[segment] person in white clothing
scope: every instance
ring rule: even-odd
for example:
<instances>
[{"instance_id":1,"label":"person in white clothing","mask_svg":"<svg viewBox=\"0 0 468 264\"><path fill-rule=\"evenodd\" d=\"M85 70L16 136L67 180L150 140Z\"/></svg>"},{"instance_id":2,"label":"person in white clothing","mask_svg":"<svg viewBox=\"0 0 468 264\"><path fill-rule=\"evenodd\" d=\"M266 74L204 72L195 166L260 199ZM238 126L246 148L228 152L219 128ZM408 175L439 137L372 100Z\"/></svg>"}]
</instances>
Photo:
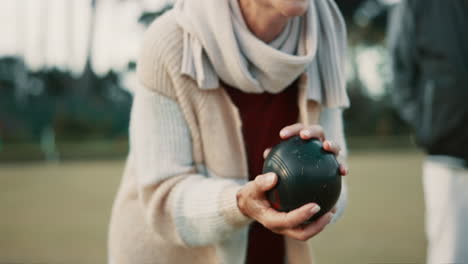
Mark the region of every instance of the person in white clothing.
<instances>
[{"instance_id":1,"label":"person in white clothing","mask_svg":"<svg viewBox=\"0 0 468 264\"><path fill-rule=\"evenodd\" d=\"M449 263L464 264L468 263L468 105L466 101L468 96L468 1L462 0L441 1L437 0L407 0L400 3L395 9L391 19L389 47L392 53L394 76L394 97L397 108L401 115L414 129L417 142L428 155L423 165L423 184L426 208L426 233L428 242L427 264L444 264Z\"/></svg>"}]
</instances>

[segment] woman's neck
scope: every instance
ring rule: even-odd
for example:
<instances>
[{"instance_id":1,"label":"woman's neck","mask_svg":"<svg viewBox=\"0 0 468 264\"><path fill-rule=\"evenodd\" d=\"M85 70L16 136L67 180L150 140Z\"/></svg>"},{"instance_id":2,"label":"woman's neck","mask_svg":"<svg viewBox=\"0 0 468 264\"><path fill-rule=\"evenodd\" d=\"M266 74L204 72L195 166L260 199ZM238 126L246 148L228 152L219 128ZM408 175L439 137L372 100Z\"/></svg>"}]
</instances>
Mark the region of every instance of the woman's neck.
<instances>
[{"instance_id":1,"label":"woman's neck","mask_svg":"<svg viewBox=\"0 0 468 264\"><path fill-rule=\"evenodd\" d=\"M264 42L268 43L274 40L284 29L288 22L289 18L283 15L278 11L274 9L271 5L260 3L258 3L262 1L242 0L238 0L241 11L244 19L248 27L252 32L255 35Z\"/></svg>"}]
</instances>

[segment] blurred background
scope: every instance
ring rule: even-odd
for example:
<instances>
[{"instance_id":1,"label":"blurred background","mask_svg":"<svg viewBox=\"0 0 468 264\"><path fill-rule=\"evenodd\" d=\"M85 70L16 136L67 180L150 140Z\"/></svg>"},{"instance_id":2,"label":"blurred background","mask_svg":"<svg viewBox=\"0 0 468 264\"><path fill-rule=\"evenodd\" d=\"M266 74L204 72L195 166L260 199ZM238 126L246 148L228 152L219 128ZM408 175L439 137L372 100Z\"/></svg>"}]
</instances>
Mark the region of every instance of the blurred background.
<instances>
[{"instance_id":1,"label":"blurred background","mask_svg":"<svg viewBox=\"0 0 468 264\"><path fill-rule=\"evenodd\" d=\"M136 58L140 41L148 24L171 7L171 0L0 0L0 263L105 263L107 226L113 199L119 183L128 149L128 124L133 90L138 84L135 75ZM409 129L400 119L392 107L391 94L392 78L386 44L387 15L398 0L336 0L346 18L349 31L348 90L353 106L345 112L345 123L350 155L350 200L346 215L340 222L332 226L311 241L319 263L424 263L425 248L422 191L420 178L423 155L416 149Z\"/></svg>"}]
</instances>

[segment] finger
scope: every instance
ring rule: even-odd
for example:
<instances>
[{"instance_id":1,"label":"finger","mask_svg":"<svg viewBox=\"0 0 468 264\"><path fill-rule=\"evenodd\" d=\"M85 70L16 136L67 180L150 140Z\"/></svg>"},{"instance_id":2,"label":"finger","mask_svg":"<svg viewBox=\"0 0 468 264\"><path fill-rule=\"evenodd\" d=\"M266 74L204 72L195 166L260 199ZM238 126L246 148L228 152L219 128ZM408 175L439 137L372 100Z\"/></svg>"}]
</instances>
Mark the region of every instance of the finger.
<instances>
[{"instance_id":1,"label":"finger","mask_svg":"<svg viewBox=\"0 0 468 264\"><path fill-rule=\"evenodd\" d=\"M308 204L287 213L285 217L285 222L283 227L286 228L294 228L302 224L309 219L314 215L320 211L320 206L312 203L313 204Z\"/></svg>"},{"instance_id":2,"label":"finger","mask_svg":"<svg viewBox=\"0 0 468 264\"><path fill-rule=\"evenodd\" d=\"M322 127L318 125L315 125L311 126L301 129L300 134L301 138L305 140L315 138L319 139L320 141L324 141L325 139L325 135Z\"/></svg>"},{"instance_id":3,"label":"finger","mask_svg":"<svg viewBox=\"0 0 468 264\"><path fill-rule=\"evenodd\" d=\"M262 175L257 176L253 182L255 187L255 192L258 194L262 194L267 191L271 189L276 185L277 181L277 177L275 173L270 172Z\"/></svg>"},{"instance_id":4,"label":"finger","mask_svg":"<svg viewBox=\"0 0 468 264\"><path fill-rule=\"evenodd\" d=\"M283 234L291 237L298 240L305 241L316 235L322 231L331 221L333 217L333 213L329 212L320 218L316 221L310 224L305 226L301 226L293 229L283 230Z\"/></svg>"},{"instance_id":5,"label":"finger","mask_svg":"<svg viewBox=\"0 0 468 264\"><path fill-rule=\"evenodd\" d=\"M305 125L298 123L297 124L291 125L284 128L280 131L280 136L282 139L286 139L293 136L298 135L302 128L303 130L304 126Z\"/></svg>"},{"instance_id":6,"label":"finger","mask_svg":"<svg viewBox=\"0 0 468 264\"><path fill-rule=\"evenodd\" d=\"M265 151L263 153L263 158L266 159L266 158L270 152L271 150L271 148L269 148L265 149Z\"/></svg>"},{"instance_id":7,"label":"finger","mask_svg":"<svg viewBox=\"0 0 468 264\"><path fill-rule=\"evenodd\" d=\"M325 140L323 143L323 148L327 151L334 153L336 155L338 155L341 150L341 147L339 145L332 142L328 140Z\"/></svg>"},{"instance_id":8,"label":"finger","mask_svg":"<svg viewBox=\"0 0 468 264\"><path fill-rule=\"evenodd\" d=\"M290 212L286 213L281 213L271 208L265 211L261 218L261 222L270 230L276 230L291 229L296 227L300 225L309 219L321 209L317 204L310 203L303 206Z\"/></svg>"},{"instance_id":9,"label":"finger","mask_svg":"<svg viewBox=\"0 0 468 264\"><path fill-rule=\"evenodd\" d=\"M340 173L343 177L344 176L348 175L348 169L346 169L344 165L340 164L339 171L340 169Z\"/></svg>"}]
</instances>

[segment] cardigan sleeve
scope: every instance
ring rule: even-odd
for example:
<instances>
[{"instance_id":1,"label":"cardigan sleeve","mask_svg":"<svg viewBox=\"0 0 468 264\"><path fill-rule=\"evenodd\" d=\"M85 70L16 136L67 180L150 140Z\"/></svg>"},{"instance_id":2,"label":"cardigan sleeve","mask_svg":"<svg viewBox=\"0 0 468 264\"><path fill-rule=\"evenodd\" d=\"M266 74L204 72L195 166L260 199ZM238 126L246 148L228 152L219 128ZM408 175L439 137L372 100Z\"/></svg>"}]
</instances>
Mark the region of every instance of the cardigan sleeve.
<instances>
[{"instance_id":1,"label":"cardigan sleeve","mask_svg":"<svg viewBox=\"0 0 468 264\"><path fill-rule=\"evenodd\" d=\"M337 144L341 147L341 151L338 158L341 164L347 166L347 149L345 137L344 133L343 122L342 114L343 110L339 108L328 108L324 107L322 111L319 123L323 128L327 139ZM347 204L348 189L347 184L345 178L343 178L341 195L340 196L336 206L337 207L337 211L333 219L332 218L332 222L336 222L343 214Z\"/></svg>"},{"instance_id":2,"label":"cardigan sleeve","mask_svg":"<svg viewBox=\"0 0 468 264\"><path fill-rule=\"evenodd\" d=\"M142 87L136 91L132 108L130 131L131 154L136 168L136 180L147 222L152 228L166 239L179 244L192 247L208 245L221 241L237 229L248 224L251 220L242 214L237 206L236 194L243 184L233 180L219 178L214 175L204 175L199 173L192 159L191 138L189 130L177 101ZM170 225L176 230L164 230ZM172 225L162 224L169 220Z\"/></svg>"},{"instance_id":3,"label":"cardigan sleeve","mask_svg":"<svg viewBox=\"0 0 468 264\"><path fill-rule=\"evenodd\" d=\"M341 147L341 151L339 155L340 162L345 163L347 155L347 149L345 137L344 132L343 119L342 115L343 110L339 108L330 108L324 107L321 112L320 117L319 123L323 128L327 139L337 144Z\"/></svg>"},{"instance_id":4,"label":"cardigan sleeve","mask_svg":"<svg viewBox=\"0 0 468 264\"><path fill-rule=\"evenodd\" d=\"M237 205L236 194L244 183L218 177L201 168L194 162L193 151L194 142L191 131L179 103L175 85L180 85L180 63L182 50L182 32L175 22L174 17L167 12L150 26L145 35L140 51L137 67L137 73L141 86L137 88L133 102L130 127L130 153L135 173L135 182L147 223L157 235L170 243L192 247L214 244L223 240L252 221L241 213Z\"/></svg>"}]
</instances>

